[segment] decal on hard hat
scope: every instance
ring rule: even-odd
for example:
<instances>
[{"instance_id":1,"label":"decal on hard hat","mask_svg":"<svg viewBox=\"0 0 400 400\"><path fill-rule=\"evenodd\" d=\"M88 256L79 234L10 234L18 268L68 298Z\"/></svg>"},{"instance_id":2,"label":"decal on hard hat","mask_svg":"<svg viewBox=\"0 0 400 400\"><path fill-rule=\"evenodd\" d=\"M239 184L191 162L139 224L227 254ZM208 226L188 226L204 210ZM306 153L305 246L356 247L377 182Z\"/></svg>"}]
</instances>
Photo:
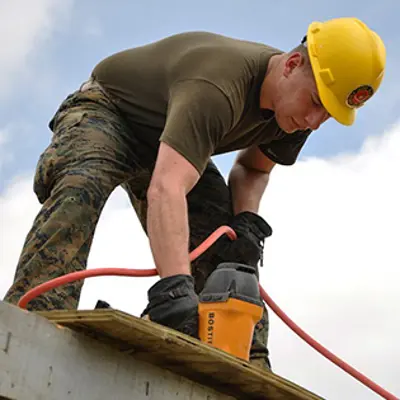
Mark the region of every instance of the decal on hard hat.
<instances>
[{"instance_id":1,"label":"decal on hard hat","mask_svg":"<svg viewBox=\"0 0 400 400\"><path fill-rule=\"evenodd\" d=\"M347 105L352 108L357 108L362 106L368 99L372 97L374 91L372 87L368 85L362 85L357 88L350 93L347 99Z\"/></svg>"}]
</instances>

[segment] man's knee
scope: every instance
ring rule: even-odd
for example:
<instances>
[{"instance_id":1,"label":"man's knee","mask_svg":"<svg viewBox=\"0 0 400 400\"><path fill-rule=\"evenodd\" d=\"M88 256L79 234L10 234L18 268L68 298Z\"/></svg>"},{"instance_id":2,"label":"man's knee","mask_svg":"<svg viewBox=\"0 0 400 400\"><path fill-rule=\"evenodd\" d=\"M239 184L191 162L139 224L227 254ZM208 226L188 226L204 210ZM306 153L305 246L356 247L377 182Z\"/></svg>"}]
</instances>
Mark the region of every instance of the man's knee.
<instances>
[{"instance_id":1,"label":"man's knee","mask_svg":"<svg viewBox=\"0 0 400 400\"><path fill-rule=\"evenodd\" d=\"M41 247L45 246L45 251L41 253L43 257L53 257L53 252L57 252L58 256L66 259L64 260L70 260L73 254L75 258L76 253L85 242L90 242L96 227L98 220L107 198L109 191L106 192L96 184L93 183L93 178L85 176L71 175L67 175L54 186L42 206L41 210L35 219L31 231L30 240L25 244L23 252L25 258L32 258L38 246ZM61 258L55 262L57 265L64 262ZM39 231L41 240L38 242L38 236L34 233ZM69 243L69 247L61 251L61 249L67 243ZM49 240L54 244L47 246Z\"/></svg>"},{"instance_id":2,"label":"man's knee","mask_svg":"<svg viewBox=\"0 0 400 400\"><path fill-rule=\"evenodd\" d=\"M99 209L103 206L106 199L115 187L104 183L105 177L99 172L92 169L72 169L64 172L64 175L47 187L46 195L43 200L49 200L53 205L54 203L65 208L75 207L73 208L89 207L93 209ZM36 186L34 190L39 190Z\"/></svg>"}]
</instances>

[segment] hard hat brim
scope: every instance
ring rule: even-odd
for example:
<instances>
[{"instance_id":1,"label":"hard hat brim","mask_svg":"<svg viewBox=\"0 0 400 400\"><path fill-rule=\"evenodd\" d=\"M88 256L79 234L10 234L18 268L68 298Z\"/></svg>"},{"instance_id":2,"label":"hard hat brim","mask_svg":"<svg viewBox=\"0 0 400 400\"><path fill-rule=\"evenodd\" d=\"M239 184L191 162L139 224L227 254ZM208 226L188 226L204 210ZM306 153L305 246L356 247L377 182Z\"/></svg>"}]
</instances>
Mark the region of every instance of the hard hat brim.
<instances>
[{"instance_id":1,"label":"hard hat brim","mask_svg":"<svg viewBox=\"0 0 400 400\"><path fill-rule=\"evenodd\" d=\"M355 117L355 110L339 102L337 98L322 79L320 72L320 68L314 51L311 50L316 47L313 30L318 28L320 24L319 22L314 22L309 25L306 38L307 38L307 47L310 61L319 96L324 107L331 116L333 118L342 125L350 126L354 123Z\"/></svg>"}]
</instances>

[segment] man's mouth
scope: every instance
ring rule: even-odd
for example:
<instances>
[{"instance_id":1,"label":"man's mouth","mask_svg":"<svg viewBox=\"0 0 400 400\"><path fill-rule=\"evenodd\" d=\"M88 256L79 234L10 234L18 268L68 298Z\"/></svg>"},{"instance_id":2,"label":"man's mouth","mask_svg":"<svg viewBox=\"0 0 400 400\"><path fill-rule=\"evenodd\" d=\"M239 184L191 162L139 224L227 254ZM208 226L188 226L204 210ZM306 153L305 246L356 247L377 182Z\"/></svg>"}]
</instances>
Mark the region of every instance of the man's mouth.
<instances>
[{"instance_id":1,"label":"man's mouth","mask_svg":"<svg viewBox=\"0 0 400 400\"><path fill-rule=\"evenodd\" d=\"M292 118L292 123L295 129L299 130L300 128L300 127L296 120L292 117L291 120Z\"/></svg>"}]
</instances>

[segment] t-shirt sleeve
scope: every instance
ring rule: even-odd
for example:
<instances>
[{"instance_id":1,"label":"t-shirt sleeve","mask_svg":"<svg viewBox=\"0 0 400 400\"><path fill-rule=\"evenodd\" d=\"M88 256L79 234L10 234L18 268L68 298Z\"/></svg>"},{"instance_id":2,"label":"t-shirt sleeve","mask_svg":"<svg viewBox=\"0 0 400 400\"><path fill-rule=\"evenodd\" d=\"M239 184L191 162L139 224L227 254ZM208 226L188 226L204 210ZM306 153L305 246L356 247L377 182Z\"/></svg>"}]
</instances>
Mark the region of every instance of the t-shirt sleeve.
<instances>
[{"instance_id":1,"label":"t-shirt sleeve","mask_svg":"<svg viewBox=\"0 0 400 400\"><path fill-rule=\"evenodd\" d=\"M221 90L210 82L202 80L185 80L174 85L170 92L166 121L164 129L159 140L166 143L190 161L201 175L222 138L231 129L233 118L233 111L229 100Z\"/></svg>"},{"instance_id":2,"label":"t-shirt sleeve","mask_svg":"<svg viewBox=\"0 0 400 400\"><path fill-rule=\"evenodd\" d=\"M307 140L312 131L310 129L305 131L299 131L291 134L287 134L283 137L275 140L267 144L260 144L259 147L262 152L269 158L274 162L278 164L285 165L293 165L296 161L300 152Z\"/></svg>"}]
</instances>

